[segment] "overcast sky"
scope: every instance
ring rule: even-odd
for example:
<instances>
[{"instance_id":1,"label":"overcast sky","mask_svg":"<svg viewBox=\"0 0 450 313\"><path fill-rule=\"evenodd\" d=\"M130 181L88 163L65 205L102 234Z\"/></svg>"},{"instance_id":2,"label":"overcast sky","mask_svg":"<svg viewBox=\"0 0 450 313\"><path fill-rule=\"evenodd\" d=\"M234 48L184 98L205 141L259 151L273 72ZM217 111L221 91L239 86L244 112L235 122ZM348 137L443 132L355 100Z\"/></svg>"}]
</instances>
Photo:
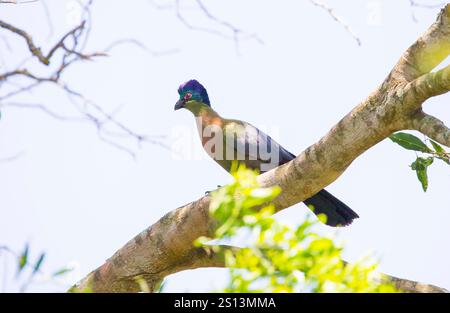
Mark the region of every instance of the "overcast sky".
<instances>
[{"instance_id":1,"label":"overcast sky","mask_svg":"<svg viewBox=\"0 0 450 313\"><path fill-rule=\"evenodd\" d=\"M188 111L173 111L178 86L187 79L196 78L207 88L212 105L221 115L248 121L273 135L290 151L297 154L323 136L334 124L378 86L404 51L435 19L438 9L411 9L408 1L325 1L362 41L360 47L354 37L323 10L304 0L226 0L204 0L211 13L251 34L256 34L262 42L252 37L241 40L238 46L231 40L206 32L190 30L176 16L172 9L156 9L149 0L117 1L96 0L92 10L93 26L87 50L101 50L117 39L136 38L149 49L164 54L155 56L133 45L115 47L108 58L73 66L63 79L108 111L121 107L114 117L138 133L165 137L165 141L177 153L145 142L139 149L131 139L123 141L137 154L136 159L99 139L93 125L58 121L37 110L3 108L0 124L0 159L21 153L17 160L0 163L0 243L20 252L26 242L30 242L32 257L36 258L40 251L46 251L47 259L42 271L49 272L69 264L78 268L67 277L66 284L72 283L100 265L127 241L168 212L203 195L205 191L230 181L229 175L205 156L196 137L194 119ZM425 194L409 165L415 158L415 154L385 140L359 157L338 180L326 188L361 215L352 225L336 232L345 245L345 258L352 262L370 252L380 260L380 270L389 274L450 288L450 252L447 245L450 235L450 168L441 162L434 163L429 172L429 189ZM2 5L0 18L27 30L45 51L77 21L76 1L47 0L54 31L50 32L45 13L40 2L17 5ZM227 277L225 269L200 269L176 274L167 279L166 291L210 291L221 287ZM48 86L17 99L21 101L38 101L61 114L76 114L73 106L63 94L55 88ZM230 34L229 30L209 20L189 1L181 10L192 24ZM0 40L0 53L11 67L28 55L23 41L11 39L11 52ZM450 124L449 94L427 101L424 109ZM302 221L308 210L302 203L277 214L285 221ZM8 273L6 290L14 290L12 259L0 255L0 277ZM30 291L65 291L66 285L35 283ZM334 229L322 225L322 231L334 233Z\"/></svg>"}]
</instances>

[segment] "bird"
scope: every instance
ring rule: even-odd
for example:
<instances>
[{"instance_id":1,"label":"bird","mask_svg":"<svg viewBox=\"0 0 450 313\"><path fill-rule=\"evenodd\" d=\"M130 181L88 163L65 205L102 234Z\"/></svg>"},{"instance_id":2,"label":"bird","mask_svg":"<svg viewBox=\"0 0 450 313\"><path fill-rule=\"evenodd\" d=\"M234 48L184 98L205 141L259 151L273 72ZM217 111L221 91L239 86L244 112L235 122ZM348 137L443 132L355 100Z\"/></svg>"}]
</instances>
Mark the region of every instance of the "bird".
<instances>
[{"instance_id":1,"label":"bird","mask_svg":"<svg viewBox=\"0 0 450 313\"><path fill-rule=\"evenodd\" d=\"M258 170L261 174L281 165L293 160L296 156L283 147L268 135L249 123L235 119L222 118L212 107L206 88L194 78L178 86L179 98L175 105L173 110L186 109L192 113L195 117L199 135L204 149L209 156L228 172L230 172L234 162L244 163L247 168ZM347 226L355 219L360 217L353 210L326 190L323 189L311 197L303 201L317 215L322 214L326 216L325 223L331 227Z\"/></svg>"}]
</instances>

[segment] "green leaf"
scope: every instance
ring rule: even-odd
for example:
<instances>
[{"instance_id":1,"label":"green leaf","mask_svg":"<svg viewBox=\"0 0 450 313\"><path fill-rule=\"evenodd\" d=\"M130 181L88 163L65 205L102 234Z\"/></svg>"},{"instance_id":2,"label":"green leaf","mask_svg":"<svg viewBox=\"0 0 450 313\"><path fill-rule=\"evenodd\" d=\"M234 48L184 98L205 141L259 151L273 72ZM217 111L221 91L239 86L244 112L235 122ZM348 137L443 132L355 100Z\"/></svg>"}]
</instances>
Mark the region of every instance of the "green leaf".
<instances>
[{"instance_id":1,"label":"green leaf","mask_svg":"<svg viewBox=\"0 0 450 313\"><path fill-rule=\"evenodd\" d=\"M421 140L417 137L411 134L400 132L397 133L393 134L392 135L388 137L394 142L398 144L404 148L408 150L410 150L422 152L431 152L432 150Z\"/></svg>"},{"instance_id":2,"label":"green leaf","mask_svg":"<svg viewBox=\"0 0 450 313\"><path fill-rule=\"evenodd\" d=\"M433 147L438 155L438 157L437 158L441 160L450 165L450 160L444 148L434 141L432 140L430 140L431 143Z\"/></svg>"},{"instance_id":3,"label":"green leaf","mask_svg":"<svg viewBox=\"0 0 450 313\"><path fill-rule=\"evenodd\" d=\"M445 153L445 152L444 148L434 141L432 140L430 140L430 142L437 153Z\"/></svg>"},{"instance_id":4,"label":"green leaf","mask_svg":"<svg viewBox=\"0 0 450 313\"><path fill-rule=\"evenodd\" d=\"M439 159L450 165L450 159L449 158L445 156L442 156L437 158Z\"/></svg>"},{"instance_id":5,"label":"green leaf","mask_svg":"<svg viewBox=\"0 0 450 313\"><path fill-rule=\"evenodd\" d=\"M36 274L34 273L38 272L42 265L45 258L45 253L43 252L38 259L38 260L35 265L33 270L33 274Z\"/></svg>"},{"instance_id":6,"label":"green leaf","mask_svg":"<svg viewBox=\"0 0 450 313\"><path fill-rule=\"evenodd\" d=\"M416 171L417 175L418 178L421 183L422 187L425 193L428 187L428 180L427 173L426 169L424 170L418 170Z\"/></svg>"},{"instance_id":7,"label":"green leaf","mask_svg":"<svg viewBox=\"0 0 450 313\"><path fill-rule=\"evenodd\" d=\"M18 267L19 265L18 271L18 275L21 272L27 263L28 261L29 247L28 242L25 246L24 250L20 256L19 261Z\"/></svg>"},{"instance_id":8,"label":"green leaf","mask_svg":"<svg viewBox=\"0 0 450 313\"><path fill-rule=\"evenodd\" d=\"M160 284L158 288L156 290L157 293L162 293L166 285L166 280L163 280Z\"/></svg>"},{"instance_id":9,"label":"green leaf","mask_svg":"<svg viewBox=\"0 0 450 313\"><path fill-rule=\"evenodd\" d=\"M426 192L428 185L427 169L433 162L433 157L424 158L418 157L417 157L416 161L414 161L411 165L412 170L416 170L417 177L421 184L424 191Z\"/></svg>"},{"instance_id":10,"label":"green leaf","mask_svg":"<svg viewBox=\"0 0 450 313\"><path fill-rule=\"evenodd\" d=\"M52 277L55 277L63 275L72 271L74 269L70 268L61 268L61 269L57 271L52 274Z\"/></svg>"}]
</instances>

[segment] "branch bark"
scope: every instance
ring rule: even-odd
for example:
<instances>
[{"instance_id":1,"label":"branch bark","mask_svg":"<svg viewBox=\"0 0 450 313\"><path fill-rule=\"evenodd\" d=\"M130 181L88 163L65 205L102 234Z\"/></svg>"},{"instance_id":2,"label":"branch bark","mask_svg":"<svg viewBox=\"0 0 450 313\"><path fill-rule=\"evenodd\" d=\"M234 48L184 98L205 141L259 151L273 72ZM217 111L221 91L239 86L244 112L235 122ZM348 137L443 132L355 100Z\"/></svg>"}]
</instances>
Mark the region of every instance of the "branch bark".
<instances>
[{"instance_id":1,"label":"branch bark","mask_svg":"<svg viewBox=\"0 0 450 313\"><path fill-rule=\"evenodd\" d=\"M31 36L26 32L8 23L1 21L0 22L0 27L6 29L10 30L11 32L15 33L20 36L26 41L28 48L33 56L37 57L41 63L46 64L44 65L49 65L49 58L45 57L42 53L41 49L36 46L33 41Z\"/></svg>"},{"instance_id":2,"label":"branch bark","mask_svg":"<svg viewBox=\"0 0 450 313\"><path fill-rule=\"evenodd\" d=\"M449 146L449 130L438 120L423 113L422 104L428 98L448 91L450 87L447 68L433 74L429 73L450 54L450 3L439 14L437 20L402 56L396 65L379 87L336 124L323 138L308 148L293 160L258 177L262 187L278 185L283 191L273 202L278 211L305 200L337 179L358 156L394 132L403 129L417 129L438 142ZM209 215L210 197L206 196L171 212L130 241L101 266L79 282L71 291L81 291L87 288L95 292L135 292L140 290L137 277L145 279L150 290L154 291L159 283L165 276L183 270L204 267L220 267L224 265L222 257L204 248L193 247L192 243L197 237L213 235L216 223ZM410 292L446 292L445 289L385 275L401 289Z\"/></svg>"},{"instance_id":3,"label":"branch bark","mask_svg":"<svg viewBox=\"0 0 450 313\"><path fill-rule=\"evenodd\" d=\"M427 114L420 110L414 117L411 122L412 126L411 128L417 130L441 144L446 146L450 146L450 130L442 121L435 117L431 115Z\"/></svg>"}]
</instances>

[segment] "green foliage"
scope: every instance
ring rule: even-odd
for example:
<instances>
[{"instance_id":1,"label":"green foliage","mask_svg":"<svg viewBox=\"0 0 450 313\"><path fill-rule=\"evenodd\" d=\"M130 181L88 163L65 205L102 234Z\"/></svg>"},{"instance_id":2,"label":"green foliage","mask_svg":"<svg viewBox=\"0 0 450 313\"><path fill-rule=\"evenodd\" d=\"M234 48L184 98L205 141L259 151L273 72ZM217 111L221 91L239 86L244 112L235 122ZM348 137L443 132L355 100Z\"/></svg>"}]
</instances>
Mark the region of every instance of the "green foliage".
<instances>
[{"instance_id":1,"label":"green foliage","mask_svg":"<svg viewBox=\"0 0 450 313\"><path fill-rule=\"evenodd\" d=\"M25 246L23 251L20 256L18 260L18 276L24 268L28 261L28 259L29 247L28 242Z\"/></svg>"},{"instance_id":2,"label":"green foliage","mask_svg":"<svg viewBox=\"0 0 450 313\"><path fill-rule=\"evenodd\" d=\"M432 140L430 140L430 142L432 145L435 151L435 157L441 160L450 165L450 158L449 153L446 152L444 148L437 143Z\"/></svg>"},{"instance_id":3,"label":"green foliage","mask_svg":"<svg viewBox=\"0 0 450 313\"><path fill-rule=\"evenodd\" d=\"M37 273L40 269L42 265L45 258L45 253L43 253L45 252L41 253L37 261L34 266L33 271L33 275Z\"/></svg>"},{"instance_id":4,"label":"green foliage","mask_svg":"<svg viewBox=\"0 0 450 313\"><path fill-rule=\"evenodd\" d=\"M64 267L56 271L52 274L52 277L56 277L64 275L72 271L74 269L70 268L68 268Z\"/></svg>"},{"instance_id":5,"label":"green foliage","mask_svg":"<svg viewBox=\"0 0 450 313\"><path fill-rule=\"evenodd\" d=\"M41 276L41 279L46 276L50 276L49 280L66 274L73 270L69 268L62 268L58 270L51 275L47 275L41 271L43 265L46 258L46 252L41 252L35 262L30 255L30 247L29 243L26 243L21 253L17 253L11 249L7 246L0 245L0 253L3 251L11 255L14 259L14 263L17 264L17 272L14 279L19 286L19 292L25 292L28 288L34 281L37 276ZM4 279L4 283L6 284L7 279ZM7 262L6 258L3 262ZM7 272L2 274L7 275Z\"/></svg>"},{"instance_id":6,"label":"green foliage","mask_svg":"<svg viewBox=\"0 0 450 313\"><path fill-rule=\"evenodd\" d=\"M156 290L157 293L161 293L165 291L164 290L166 286L166 280L163 280L157 285Z\"/></svg>"},{"instance_id":7,"label":"green foliage","mask_svg":"<svg viewBox=\"0 0 450 313\"><path fill-rule=\"evenodd\" d=\"M430 147L423 141L417 137L408 133L398 132L388 137L393 141L398 144L404 148L408 150L412 150L421 153L427 157L423 157L417 156L415 161L410 165L411 169L415 171L418 179L424 191L426 191L428 187L428 178L427 171L428 167L432 164L435 158L441 160L450 165L450 154L441 146L433 140L428 140L432 146Z\"/></svg>"},{"instance_id":8,"label":"green foliage","mask_svg":"<svg viewBox=\"0 0 450 313\"><path fill-rule=\"evenodd\" d=\"M199 238L198 243L203 244L212 239L225 239L230 238L243 228L247 229L252 235L253 240L249 246L239 249L223 246L214 246L215 253L224 253L226 264L230 269L230 281L224 292L395 292L392 286L375 280L374 270L377 264L368 260L364 260L351 265L345 263L342 259L342 247L335 244L332 239L319 235L314 231L313 226L317 223L308 218L300 226L293 228L276 221L273 216L274 208L270 203L280 192L280 187L261 188L256 179L256 173L241 166L237 171L233 172L234 182L213 192L210 209L211 213L218 221L220 226L215 233L215 238Z\"/></svg>"},{"instance_id":9,"label":"green foliage","mask_svg":"<svg viewBox=\"0 0 450 313\"><path fill-rule=\"evenodd\" d=\"M417 175L418 179L420 182L424 191L426 191L428 187L428 182L427 169L433 162L433 157L424 158L420 157L417 157L416 161L414 161L411 165L412 170L415 170Z\"/></svg>"}]
</instances>

